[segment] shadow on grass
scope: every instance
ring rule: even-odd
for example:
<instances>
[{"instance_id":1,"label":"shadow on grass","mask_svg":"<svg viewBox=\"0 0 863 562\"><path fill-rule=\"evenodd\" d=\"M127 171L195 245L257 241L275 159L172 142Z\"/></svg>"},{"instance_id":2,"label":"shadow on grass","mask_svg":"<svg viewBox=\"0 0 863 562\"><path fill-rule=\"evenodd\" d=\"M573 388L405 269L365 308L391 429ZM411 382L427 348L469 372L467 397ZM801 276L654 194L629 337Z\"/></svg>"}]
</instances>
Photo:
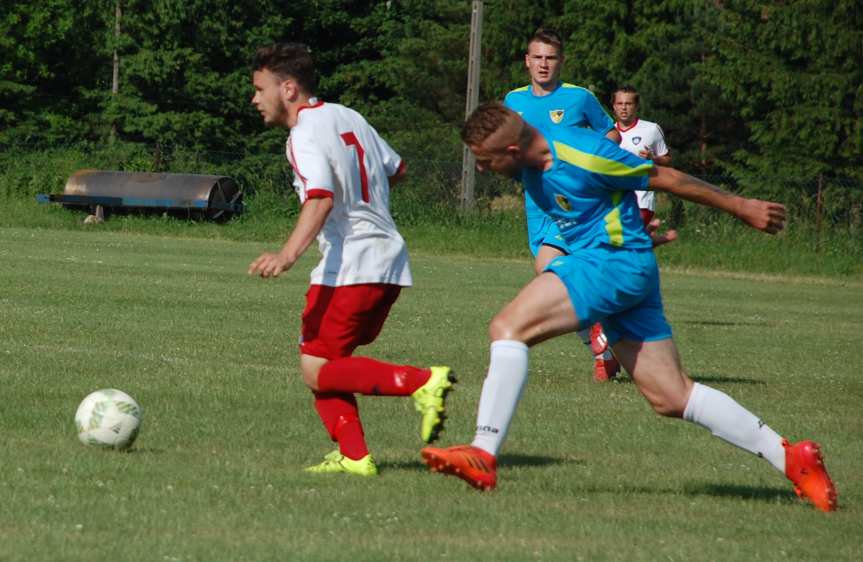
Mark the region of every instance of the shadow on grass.
<instances>
[{"instance_id":1,"label":"shadow on grass","mask_svg":"<svg viewBox=\"0 0 863 562\"><path fill-rule=\"evenodd\" d=\"M747 499L752 499L774 503L778 502L790 504L800 501L793 492L786 488L770 488L741 485L713 484L704 483L702 484L688 484L684 486L685 493L692 495L706 495L716 497L721 497Z\"/></svg>"},{"instance_id":2,"label":"shadow on grass","mask_svg":"<svg viewBox=\"0 0 863 562\"><path fill-rule=\"evenodd\" d=\"M722 327L726 326L730 327L741 326L760 326L764 327L773 325L769 322L765 321L732 321L710 320L675 320L674 324L683 324L701 326L718 326Z\"/></svg>"},{"instance_id":3,"label":"shadow on grass","mask_svg":"<svg viewBox=\"0 0 863 562\"><path fill-rule=\"evenodd\" d=\"M718 375L706 375L702 376L691 376L693 381L703 383L732 383L737 384L766 385L765 381L757 379L745 377L733 377ZM630 375L623 371L605 384L615 384L630 385L635 383Z\"/></svg>"},{"instance_id":4,"label":"shadow on grass","mask_svg":"<svg viewBox=\"0 0 863 562\"><path fill-rule=\"evenodd\" d=\"M133 455L160 455L165 453L165 449L150 447L138 447L136 446L129 449L124 450L120 451L113 451L113 452L122 454ZM107 449L105 450L112 451L111 449Z\"/></svg>"},{"instance_id":5,"label":"shadow on grass","mask_svg":"<svg viewBox=\"0 0 863 562\"><path fill-rule=\"evenodd\" d=\"M499 460L499 467L518 467L525 466L538 467L565 464L570 464L583 465L585 461L574 459L569 459L561 457L553 457L537 455L510 454L512 455L502 455ZM396 470L401 470L419 472L428 472L428 468L421 460L412 460L408 461L388 461L378 462L379 469Z\"/></svg>"},{"instance_id":6,"label":"shadow on grass","mask_svg":"<svg viewBox=\"0 0 863 562\"><path fill-rule=\"evenodd\" d=\"M527 466L538 467L563 464L569 464L582 465L586 462L577 459L560 457L552 457L541 455L508 454L500 457L499 467L516 467Z\"/></svg>"},{"instance_id":7,"label":"shadow on grass","mask_svg":"<svg viewBox=\"0 0 863 562\"><path fill-rule=\"evenodd\" d=\"M701 376L691 376L691 379L696 382L703 383L732 383L739 384L762 385L766 385L765 381L757 379L744 377L730 377L719 375L705 375Z\"/></svg>"},{"instance_id":8,"label":"shadow on grass","mask_svg":"<svg viewBox=\"0 0 863 562\"><path fill-rule=\"evenodd\" d=\"M595 486L587 486L579 489L592 493L612 493L626 495L643 495L654 496L658 495L679 496L707 496L719 498L725 498L760 501L770 503L795 504L799 501L792 491L786 488L773 488L736 485L701 483L689 483L679 487L651 487L628 485L617 487Z\"/></svg>"}]
</instances>

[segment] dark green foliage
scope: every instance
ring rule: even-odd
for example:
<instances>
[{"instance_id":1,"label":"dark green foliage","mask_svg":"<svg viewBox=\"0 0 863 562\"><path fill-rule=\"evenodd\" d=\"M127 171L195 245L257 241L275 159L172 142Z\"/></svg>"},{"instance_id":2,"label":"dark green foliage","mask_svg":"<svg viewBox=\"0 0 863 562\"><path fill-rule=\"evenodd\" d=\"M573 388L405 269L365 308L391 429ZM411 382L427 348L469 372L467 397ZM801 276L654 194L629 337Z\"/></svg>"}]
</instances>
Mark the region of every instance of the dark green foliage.
<instances>
[{"instance_id":1,"label":"dark green foliage","mask_svg":"<svg viewBox=\"0 0 863 562\"><path fill-rule=\"evenodd\" d=\"M734 104L748 131L741 141L729 167L739 175L781 175L810 180L821 175L861 180L860 155L863 150L861 115L863 108L863 70L860 65L863 55L863 14L858 1L810 0L795 3L738 1L726 3L723 9L715 10L715 26L707 36L712 56L700 67L706 79L721 91L723 97Z\"/></svg>"},{"instance_id":2,"label":"dark green foliage","mask_svg":"<svg viewBox=\"0 0 863 562\"><path fill-rule=\"evenodd\" d=\"M301 0L294 2L205 0L54 0L38 3L6 0L0 18L0 163L5 168L3 194L21 194L57 190L74 167L228 173L256 192L271 191L280 199L289 193L289 174L281 155L286 132L265 129L250 105L250 59L255 47L276 41L299 40L309 44L319 64L321 97L359 109L407 159L415 181L394 198L407 216L442 208L449 217L455 207L461 155L458 131L464 112L471 3L460 0L379 1ZM642 92L642 116L663 125L678 168L700 175L719 174L730 177L725 186L756 196L778 199L801 208L800 215L860 225L863 139L863 12L854 0L785 2L665 0L641 1L560 0L556 1L493 0L485 1L480 99L500 99L510 88L527 83L523 60L526 40L538 25L555 26L565 39L564 79L592 89L607 108L615 86L629 82ZM519 195L513 183L482 179L477 189L482 209L500 194ZM116 48L120 61L119 94L111 95L112 58ZM121 5L120 35L115 37L115 6ZM681 223L683 206L671 218Z\"/></svg>"}]
</instances>

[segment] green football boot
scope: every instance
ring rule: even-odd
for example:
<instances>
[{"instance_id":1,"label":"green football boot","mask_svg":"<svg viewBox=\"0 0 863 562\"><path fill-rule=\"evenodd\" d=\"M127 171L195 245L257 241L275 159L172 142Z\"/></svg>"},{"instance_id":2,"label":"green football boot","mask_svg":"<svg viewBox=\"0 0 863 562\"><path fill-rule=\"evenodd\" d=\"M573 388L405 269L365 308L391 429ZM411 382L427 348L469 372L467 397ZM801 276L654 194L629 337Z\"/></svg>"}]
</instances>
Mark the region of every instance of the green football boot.
<instances>
[{"instance_id":1,"label":"green football boot","mask_svg":"<svg viewBox=\"0 0 863 562\"><path fill-rule=\"evenodd\" d=\"M431 375L427 382L412 394L416 410L422 414L421 427L421 438L426 443L435 443L443 429L445 417L445 402L447 394L452 390L457 379L453 371L448 367L431 367Z\"/></svg>"},{"instance_id":2,"label":"green football boot","mask_svg":"<svg viewBox=\"0 0 863 562\"><path fill-rule=\"evenodd\" d=\"M353 460L341 454L339 450L335 450L325 456L323 463L306 468L305 472L320 474L339 473L346 473L361 476L374 476L378 475L378 470L374 460L370 454L358 460Z\"/></svg>"}]
</instances>

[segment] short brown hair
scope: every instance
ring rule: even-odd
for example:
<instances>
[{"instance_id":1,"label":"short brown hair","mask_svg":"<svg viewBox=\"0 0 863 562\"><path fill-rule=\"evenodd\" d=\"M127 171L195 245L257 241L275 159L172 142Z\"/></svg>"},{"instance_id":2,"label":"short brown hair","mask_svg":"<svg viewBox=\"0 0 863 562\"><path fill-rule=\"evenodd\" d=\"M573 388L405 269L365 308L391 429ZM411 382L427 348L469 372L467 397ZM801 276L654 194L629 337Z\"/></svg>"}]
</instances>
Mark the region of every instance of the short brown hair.
<instances>
[{"instance_id":1,"label":"short brown hair","mask_svg":"<svg viewBox=\"0 0 863 562\"><path fill-rule=\"evenodd\" d=\"M290 78L296 81L300 88L310 94L314 93L317 84L314 65L309 48L305 44L288 42L286 43L278 43L257 49L252 62L252 71L268 70L283 80Z\"/></svg>"},{"instance_id":2,"label":"short brown hair","mask_svg":"<svg viewBox=\"0 0 863 562\"><path fill-rule=\"evenodd\" d=\"M539 42L550 45L555 47L559 53L563 53L563 41L558 32L552 28L544 27L539 27L531 37L527 44L528 46L534 42Z\"/></svg>"},{"instance_id":3,"label":"short brown hair","mask_svg":"<svg viewBox=\"0 0 863 562\"><path fill-rule=\"evenodd\" d=\"M632 86L628 85L624 85L619 87L613 92L611 100L612 106L615 101L617 93L633 94L636 97L634 97L636 105L640 105L640 96L637 90Z\"/></svg>"},{"instance_id":4,"label":"short brown hair","mask_svg":"<svg viewBox=\"0 0 863 562\"><path fill-rule=\"evenodd\" d=\"M479 146L489 137L501 128L514 117L521 120L518 114L498 102L487 102L482 104L473 111L464 124L461 131L462 141L469 146ZM523 126L519 135L519 144L524 144L530 137L530 128Z\"/></svg>"}]
</instances>

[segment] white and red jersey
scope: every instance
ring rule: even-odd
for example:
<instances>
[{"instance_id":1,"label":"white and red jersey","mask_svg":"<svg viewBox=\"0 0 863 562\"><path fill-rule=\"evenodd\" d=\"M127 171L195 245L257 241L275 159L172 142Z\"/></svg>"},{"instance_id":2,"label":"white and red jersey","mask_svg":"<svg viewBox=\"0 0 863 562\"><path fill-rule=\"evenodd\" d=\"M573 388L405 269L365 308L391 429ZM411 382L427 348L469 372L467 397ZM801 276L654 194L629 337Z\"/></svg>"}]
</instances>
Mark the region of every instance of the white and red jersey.
<instances>
[{"instance_id":1,"label":"white and red jersey","mask_svg":"<svg viewBox=\"0 0 863 562\"><path fill-rule=\"evenodd\" d=\"M313 99L311 105L301 108L286 144L286 152L295 174L294 186L302 204L312 198L333 197L333 208L317 238L322 259L311 275L311 284L339 286L367 283L381 283L410 286L412 282L406 245L389 212L389 177L395 175L403 164L401 158L378 134L359 113L339 104L321 102Z\"/></svg>"},{"instance_id":2,"label":"white and red jersey","mask_svg":"<svg viewBox=\"0 0 863 562\"><path fill-rule=\"evenodd\" d=\"M669 151L665 142L664 134L660 126L653 122L638 119L628 127L622 127L619 122L615 125L621 137L620 147L635 155L646 149L656 156L665 156ZM639 208L655 211L655 194L651 191L636 191Z\"/></svg>"}]
</instances>

